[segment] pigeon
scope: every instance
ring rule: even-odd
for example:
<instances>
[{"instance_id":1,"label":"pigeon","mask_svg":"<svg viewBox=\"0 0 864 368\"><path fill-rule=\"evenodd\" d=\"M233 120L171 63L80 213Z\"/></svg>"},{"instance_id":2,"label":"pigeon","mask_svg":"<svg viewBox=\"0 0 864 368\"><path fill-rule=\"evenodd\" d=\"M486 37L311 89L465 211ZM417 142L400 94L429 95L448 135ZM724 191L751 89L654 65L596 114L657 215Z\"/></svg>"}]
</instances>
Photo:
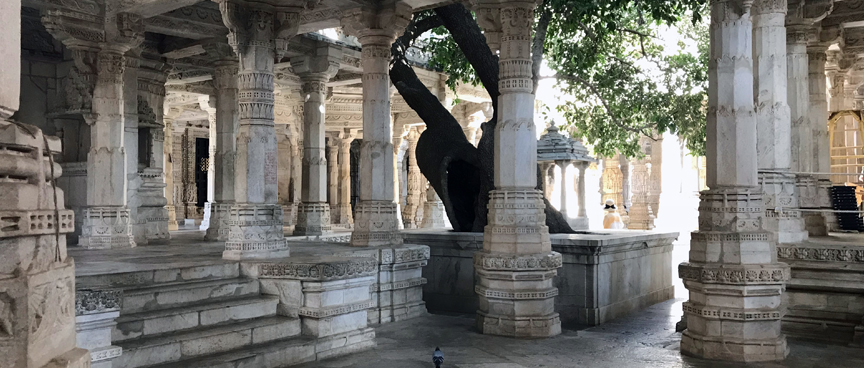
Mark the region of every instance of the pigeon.
<instances>
[{"instance_id":1,"label":"pigeon","mask_svg":"<svg viewBox=\"0 0 864 368\"><path fill-rule=\"evenodd\" d=\"M442 353L438 347L437 346L435 350L433 353L433 363L435 364L436 368L440 368L443 363L444 359L443 353Z\"/></svg>"}]
</instances>

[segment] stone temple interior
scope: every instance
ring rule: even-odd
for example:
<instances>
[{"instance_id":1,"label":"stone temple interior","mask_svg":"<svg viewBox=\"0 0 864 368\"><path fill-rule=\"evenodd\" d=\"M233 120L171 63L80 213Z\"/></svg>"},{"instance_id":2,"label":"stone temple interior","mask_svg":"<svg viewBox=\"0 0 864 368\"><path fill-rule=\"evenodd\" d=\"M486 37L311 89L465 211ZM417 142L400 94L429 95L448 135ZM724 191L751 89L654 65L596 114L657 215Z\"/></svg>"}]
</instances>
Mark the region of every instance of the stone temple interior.
<instances>
[{"instance_id":1,"label":"stone temple interior","mask_svg":"<svg viewBox=\"0 0 864 368\"><path fill-rule=\"evenodd\" d=\"M772 366L864 366L864 239L858 205L864 192L864 0L712 1L706 156L692 157L674 135L641 140L644 158L595 157L565 130L536 116L530 74L534 1L470 0L464 6L485 18L480 23L490 47L499 55L500 98L494 148L496 176L484 232L453 232L443 200L420 171L415 152L426 125L389 82L390 45L405 29L413 13L453 3L449 0L0 0L0 60L0 368L273 367L428 367L436 344L450 352L444 366L487 368L599 366L736 366L766 362ZM447 75L428 66L428 55L416 47L407 54L419 79L456 118L469 143L477 145L494 105L484 89L467 84L447 87ZM553 204L576 233L549 235L543 198ZM613 199L627 229L602 229L602 203Z\"/></svg>"}]
</instances>

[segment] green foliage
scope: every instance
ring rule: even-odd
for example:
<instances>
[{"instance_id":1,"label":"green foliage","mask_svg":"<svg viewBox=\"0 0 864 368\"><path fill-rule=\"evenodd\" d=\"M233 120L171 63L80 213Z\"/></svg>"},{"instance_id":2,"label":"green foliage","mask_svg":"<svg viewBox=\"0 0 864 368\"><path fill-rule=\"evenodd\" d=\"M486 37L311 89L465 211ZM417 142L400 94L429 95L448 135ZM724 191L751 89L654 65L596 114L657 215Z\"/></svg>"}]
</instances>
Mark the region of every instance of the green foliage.
<instances>
[{"instance_id":1,"label":"green foliage","mask_svg":"<svg viewBox=\"0 0 864 368\"><path fill-rule=\"evenodd\" d=\"M706 0L618 0L608 1L586 0L546 0L537 10L537 18L544 11L552 11L543 55L558 79L558 87L574 99L555 108L564 115L567 125L573 126L586 143L591 144L598 155L612 155L617 152L629 156L641 155L638 139L642 135L654 135L669 131L682 137L693 154L700 155L704 153L708 49L707 25L701 20L707 12ZM453 89L458 82L479 84L472 68L446 30L440 27L433 31L424 49L432 55L429 65L451 75L448 84ZM681 48L674 53L665 52L658 37L663 25L672 26L671 31L677 30L681 38L695 41L698 46L698 54L692 55Z\"/></svg>"}]
</instances>

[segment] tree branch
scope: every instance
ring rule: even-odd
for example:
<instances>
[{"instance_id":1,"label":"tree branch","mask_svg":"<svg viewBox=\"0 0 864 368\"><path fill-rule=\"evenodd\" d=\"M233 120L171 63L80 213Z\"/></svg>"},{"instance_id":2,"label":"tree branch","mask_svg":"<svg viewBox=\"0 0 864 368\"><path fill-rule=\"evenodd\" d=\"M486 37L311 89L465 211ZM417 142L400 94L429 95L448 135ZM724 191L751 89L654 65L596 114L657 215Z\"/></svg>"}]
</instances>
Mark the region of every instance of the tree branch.
<instances>
[{"instance_id":1,"label":"tree branch","mask_svg":"<svg viewBox=\"0 0 864 368\"><path fill-rule=\"evenodd\" d=\"M552 15L551 8L549 5L549 0L544 0L540 7L541 11L540 16L536 25L535 33L532 45L532 69L533 91L532 93L536 95L540 79L540 69L542 62L545 49L545 41Z\"/></svg>"},{"instance_id":2,"label":"tree branch","mask_svg":"<svg viewBox=\"0 0 864 368\"><path fill-rule=\"evenodd\" d=\"M556 75L556 76L543 78L553 78L563 80L576 82L589 89L596 98L600 101L611 121L620 128L633 133L642 134L647 136L651 134L647 130L652 126L648 124L636 127L631 127L620 123L619 120L612 110L607 100L602 96L598 87L586 80L576 75L567 76Z\"/></svg>"}]
</instances>

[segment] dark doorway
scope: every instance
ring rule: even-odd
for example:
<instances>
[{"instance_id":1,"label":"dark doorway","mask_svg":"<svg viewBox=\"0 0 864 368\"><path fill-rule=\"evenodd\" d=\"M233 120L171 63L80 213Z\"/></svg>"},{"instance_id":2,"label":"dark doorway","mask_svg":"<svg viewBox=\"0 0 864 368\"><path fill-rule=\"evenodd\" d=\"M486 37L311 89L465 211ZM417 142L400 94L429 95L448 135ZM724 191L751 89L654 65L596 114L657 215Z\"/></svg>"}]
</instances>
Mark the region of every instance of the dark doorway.
<instances>
[{"instance_id":1,"label":"dark doorway","mask_svg":"<svg viewBox=\"0 0 864 368\"><path fill-rule=\"evenodd\" d=\"M203 208L207 200L208 177L209 161L209 139L205 138L196 138L195 145L195 179L197 198L196 207Z\"/></svg>"}]
</instances>

